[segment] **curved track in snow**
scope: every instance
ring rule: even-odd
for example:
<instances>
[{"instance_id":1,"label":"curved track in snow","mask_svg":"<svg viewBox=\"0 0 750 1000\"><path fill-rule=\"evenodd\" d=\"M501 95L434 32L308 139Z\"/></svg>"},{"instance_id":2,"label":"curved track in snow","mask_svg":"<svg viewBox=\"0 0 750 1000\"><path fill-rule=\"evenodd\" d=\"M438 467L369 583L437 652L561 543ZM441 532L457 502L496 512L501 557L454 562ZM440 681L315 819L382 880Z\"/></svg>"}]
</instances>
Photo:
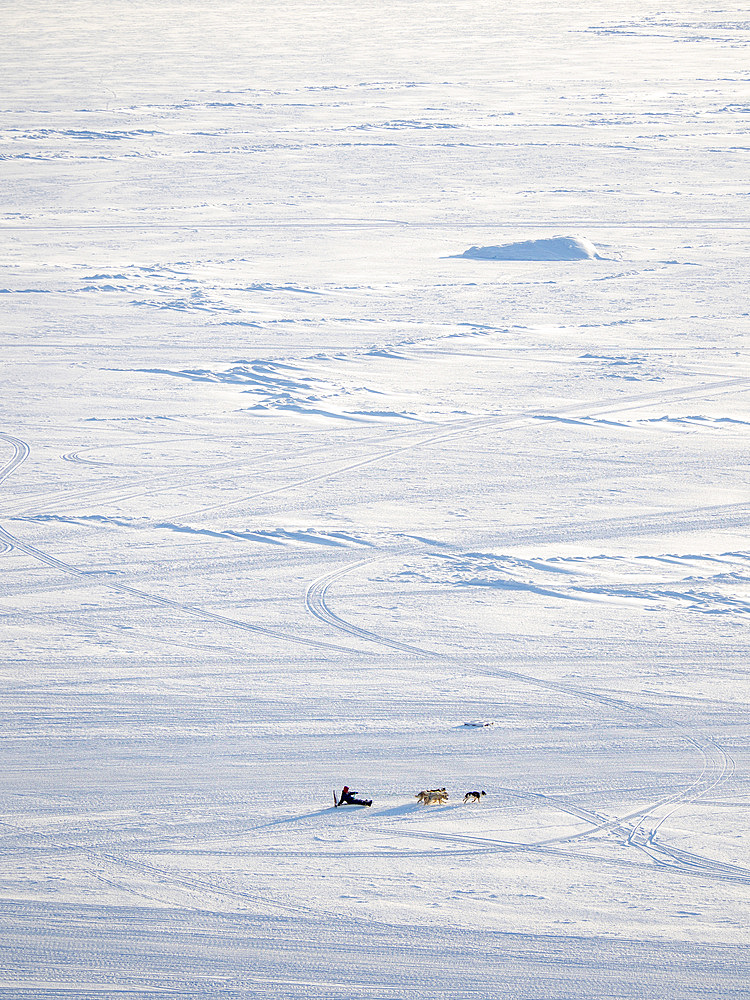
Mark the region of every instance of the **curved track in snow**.
<instances>
[{"instance_id":1,"label":"curved track in snow","mask_svg":"<svg viewBox=\"0 0 750 1000\"><path fill-rule=\"evenodd\" d=\"M704 767L700 776L680 792L665 796L637 811L618 817L608 817L584 810L567 810L593 824L592 829L576 835L537 843L538 848L591 835L606 828L618 832L630 844L643 850L656 861L681 870L738 877L744 870L656 843L656 833L668 817L655 814L669 805L676 807L694 800L722 783L731 772L733 764L727 754L712 741L685 731L685 737L704 756ZM51 567L114 591L197 618L288 642L352 653L357 651L327 642L276 631L151 594L113 580L108 576L77 567L52 557L0 527L0 541L5 549L12 547ZM506 430L531 423L536 415L517 415L508 417L482 417L435 429L398 447L385 450L320 474L253 494L243 500L282 492L361 468L401 453L428 446L458 435L490 427ZM309 585L305 599L307 610L320 621L359 640L413 655L442 658L441 654L379 634L343 619L333 611L327 601L329 586L346 575L374 560L361 560L321 575ZM665 401L728 391L750 384L750 379L734 378L687 388L646 393L593 405L579 404L561 409L557 413L613 414ZM654 712L620 698L542 680L515 672L490 669L483 671L493 676L507 676L523 683L557 691L575 699L592 701L625 711L645 714L659 725L671 724ZM0 471L1 484L29 457L28 444L13 436L0 431L0 438L11 446L14 454ZM223 504L202 511L233 505ZM560 799L554 804L567 808Z\"/></svg>"},{"instance_id":2,"label":"curved track in snow","mask_svg":"<svg viewBox=\"0 0 750 1000\"><path fill-rule=\"evenodd\" d=\"M677 792L665 795L644 807L621 816L611 817L565 804L565 799L547 800L593 825L588 831L527 846L539 848L588 837L607 830L617 833L627 844L642 850L656 862L684 872L750 882L750 871L657 843L658 830L675 810L694 801L725 782L733 773L734 761L715 741L667 719L661 714L620 697L543 680L513 671L488 669L480 671L491 676L501 676L537 687L558 692L577 700L589 701L646 717L662 728L676 728L703 758L703 767L698 777ZM306 602L308 611L332 627L372 643L435 658L440 655L418 647L400 643L343 619L332 610L326 600L329 587L334 582L376 560L360 560L320 576L307 587ZM590 414L614 414L664 401L732 390L750 385L749 378L734 378L687 389L641 394L613 403L584 407L570 407L557 413L580 412L583 408ZM535 418L530 417L509 421L513 427ZM658 815L664 808L673 807L666 815ZM437 434L430 442L438 440Z\"/></svg>"},{"instance_id":3,"label":"curved track in snow","mask_svg":"<svg viewBox=\"0 0 750 1000\"><path fill-rule=\"evenodd\" d=\"M375 558L362 560L327 573L319 577L308 586L305 597L306 608L315 617L329 625L363 640L411 654L429 657L442 657L438 654L403 642L379 635L369 630L343 619L332 611L326 600L327 588L336 580L361 567L379 561Z\"/></svg>"},{"instance_id":4,"label":"curved track in snow","mask_svg":"<svg viewBox=\"0 0 750 1000\"><path fill-rule=\"evenodd\" d=\"M659 828L676 809L692 802L724 783L734 771L734 760L714 741L665 718L662 714L621 697L538 678L515 671L479 667L479 672L491 677L502 677L567 696L575 701L587 701L647 718L661 728L679 730L686 741L696 749L704 761L700 774L685 787L676 792L665 795L636 810L614 817L578 807L563 796L532 796L591 824L590 828L581 832L525 845L530 850L588 838L602 832L610 831L619 835L628 845L643 851L655 861L687 873L697 873L750 882L750 872L737 866L729 866L698 855L682 858L687 854L657 843L656 837ZM416 647L394 643L387 638L344 621L329 608L325 601L327 585L372 561L361 560L315 580L308 590L308 609L330 625L339 628L366 641L402 649L407 652L436 657L441 655ZM659 817L656 812L668 806L674 807L666 816ZM503 843L502 850L525 846ZM310 602L310 591L315 595Z\"/></svg>"},{"instance_id":5,"label":"curved track in snow","mask_svg":"<svg viewBox=\"0 0 750 1000\"><path fill-rule=\"evenodd\" d=\"M358 651L309 637L299 636L259 626L164 597L152 594L113 580L108 574L87 570L55 558L31 545L0 526L0 542L26 554L52 568L113 591L173 610L190 617L251 633L260 634L274 639L312 647L351 653ZM14 451L13 457L0 469L0 483L6 480L29 455L28 445L19 439L0 431L0 439L9 443Z\"/></svg>"}]
</instances>

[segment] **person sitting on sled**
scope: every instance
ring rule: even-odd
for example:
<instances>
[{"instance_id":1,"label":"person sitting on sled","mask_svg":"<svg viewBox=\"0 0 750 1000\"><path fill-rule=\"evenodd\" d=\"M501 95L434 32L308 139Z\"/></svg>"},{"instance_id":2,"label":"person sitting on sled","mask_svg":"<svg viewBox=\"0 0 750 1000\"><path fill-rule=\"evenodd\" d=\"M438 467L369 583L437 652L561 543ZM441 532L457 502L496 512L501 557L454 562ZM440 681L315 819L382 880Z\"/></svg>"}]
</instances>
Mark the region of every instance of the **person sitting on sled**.
<instances>
[{"instance_id":1,"label":"person sitting on sled","mask_svg":"<svg viewBox=\"0 0 750 1000\"><path fill-rule=\"evenodd\" d=\"M350 790L348 786L344 786L339 799L338 805L343 805L348 804L353 805L372 806L372 800L368 800L358 799L355 797L358 793Z\"/></svg>"}]
</instances>

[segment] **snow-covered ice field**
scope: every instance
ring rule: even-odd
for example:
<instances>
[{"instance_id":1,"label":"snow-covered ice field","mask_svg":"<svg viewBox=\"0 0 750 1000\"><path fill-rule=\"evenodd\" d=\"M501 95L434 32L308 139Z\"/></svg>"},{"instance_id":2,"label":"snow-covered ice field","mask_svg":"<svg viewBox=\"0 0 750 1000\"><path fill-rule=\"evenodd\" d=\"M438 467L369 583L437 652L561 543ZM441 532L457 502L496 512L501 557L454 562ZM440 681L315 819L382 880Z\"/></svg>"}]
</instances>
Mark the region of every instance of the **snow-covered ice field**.
<instances>
[{"instance_id":1,"label":"snow-covered ice field","mask_svg":"<svg viewBox=\"0 0 750 1000\"><path fill-rule=\"evenodd\" d=\"M750 14L742 3L415 0L6 2L3 9L0 475L0 1000L194 998L668 1000L747 998L750 988L749 492ZM375 801L371 809L332 809L332 791L346 783ZM419 807L416 792L445 785L448 805ZM468 789L486 790L480 805L462 804Z\"/></svg>"}]
</instances>

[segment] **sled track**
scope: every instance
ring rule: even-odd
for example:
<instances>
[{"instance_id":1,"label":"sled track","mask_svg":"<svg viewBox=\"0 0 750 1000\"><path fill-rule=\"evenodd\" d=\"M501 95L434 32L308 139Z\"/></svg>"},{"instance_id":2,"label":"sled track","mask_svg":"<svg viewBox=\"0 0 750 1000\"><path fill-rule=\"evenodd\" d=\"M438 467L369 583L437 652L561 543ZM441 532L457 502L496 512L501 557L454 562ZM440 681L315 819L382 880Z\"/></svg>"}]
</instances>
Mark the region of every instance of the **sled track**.
<instances>
[{"instance_id":1,"label":"sled track","mask_svg":"<svg viewBox=\"0 0 750 1000\"><path fill-rule=\"evenodd\" d=\"M634 703L590 690L542 680L513 671L485 669L481 671L489 676L498 676L516 680L540 688L555 691L577 700L589 701L645 717L664 729L673 728L680 732L685 740L697 749L704 761L700 775L682 790L662 797L642 808L619 817L609 818L594 812L570 808L572 813L597 824L593 829L574 836L540 842L538 846L582 838L604 830L610 830L619 834L627 844L642 850L651 845L658 829L667 817L660 818L652 827L643 823L659 809L669 805L678 807L694 801L725 782L734 771L734 761L721 747L708 737L701 737L657 712ZM564 803L565 799L543 797L556 805Z\"/></svg>"},{"instance_id":2,"label":"sled track","mask_svg":"<svg viewBox=\"0 0 750 1000\"><path fill-rule=\"evenodd\" d=\"M481 416L444 425L439 429L430 428L426 436L397 447L388 449L314 476L248 495L239 499L182 512L179 516L190 516L233 507L253 500L324 481L340 475L384 461L395 456L434 445L458 435L495 427L503 432L536 423L539 414L518 414ZM554 410L553 415L565 415L582 416L613 414L675 399L687 399L697 396L718 394L750 386L750 378L739 377L702 384L698 386L677 388L616 398L598 403L580 403ZM411 430L403 433L410 436L415 432Z\"/></svg>"},{"instance_id":3,"label":"sled track","mask_svg":"<svg viewBox=\"0 0 750 1000\"><path fill-rule=\"evenodd\" d=\"M145 592L130 586L112 581L110 577L99 572L84 570L50 556L22 541L0 526L0 540L52 568L113 591L145 601L203 621L215 623L246 632L263 635L278 640L323 649L354 654L357 650L324 641L281 632L235 619L191 605L187 605L170 599Z\"/></svg>"},{"instance_id":4,"label":"sled track","mask_svg":"<svg viewBox=\"0 0 750 1000\"><path fill-rule=\"evenodd\" d=\"M482 428L488 424L502 418L480 418L461 421L459 428L453 424L449 425L451 429L444 428L437 433L431 428L432 433L421 440L415 441L346 463L328 471L245 496L240 499L207 506L181 513L181 516L191 516L230 508L254 500L325 481L343 474L378 463L394 456L408 452L451 436ZM413 436L416 431L410 429L403 434ZM507 421L517 423L526 422L512 418Z\"/></svg>"},{"instance_id":5,"label":"sled track","mask_svg":"<svg viewBox=\"0 0 750 1000\"><path fill-rule=\"evenodd\" d=\"M360 639L415 655L436 658L443 658L440 654L384 637L347 621L335 614L326 603L326 593L329 585L339 578L361 567L379 561L377 558L362 560L325 574L309 585L305 597L306 608L311 614L323 622Z\"/></svg>"},{"instance_id":6,"label":"sled track","mask_svg":"<svg viewBox=\"0 0 750 1000\"><path fill-rule=\"evenodd\" d=\"M589 837L598 832L609 830L616 832L630 845L644 851L654 860L687 873L697 873L743 881L750 873L737 866L727 866L696 855L691 858L684 852L676 852L655 843L656 833L674 809L659 819L653 814L670 804L676 808L695 800L726 781L733 774L734 763L727 753L712 740L699 737L680 726L671 723L658 713L617 697L546 681L511 671L484 669L483 673L511 678L522 683L558 692L578 700L591 701L619 710L646 716L663 728L674 725L703 757L702 773L685 788L624 816L612 818L582 810L570 810L573 814L594 824L593 828L576 835L538 843L538 848L560 842ZM331 626L382 646L394 646L393 641L342 619L325 602L329 585L368 563L365 559L320 576L309 587L305 598L308 611ZM638 395L615 402L586 407L574 406L556 412L612 414L669 399L684 398L748 387L749 378L735 378L688 389L677 389ZM536 418L530 417L508 421L503 429L518 426ZM438 655L409 645L404 651L434 657ZM448 433L423 440L422 445L444 439ZM744 505L730 505L745 511ZM456 428L451 434L461 433ZM651 826L646 822L651 816Z\"/></svg>"},{"instance_id":7,"label":"sled track","mask_svg":"<svg viewBox=\"0 0 750 1000\"><path fill-rule=\"evenodd\" d=\"M177 491L182 488L183 482L175 479L173 474L155 472L144 481L143 475L135 482L114 487L104 485L92 486L82 489L67 489L34 494L12 504L4 504L5 515L30 516L42 512L41 505L78 504L82 501L99 501L111 504ZM216 471L232 469L251 469L254 476L274 468L273 461L260 470L257 463L263 459L278 459L282 465L288 464L287 456L279 456L276 451L270 451L246 460L238 459L213 465L186 466L190 471L192 484L197 478L212 476ZM296 453L295 460L300 464L310 456L323 453L322 461L328 460L328 446L317 445ZM115 463L105 463L79 458L80 452L73 452L60 456L65 460L117 469L123 467ZM263 492L245 497L241 500L218 504L204 510L216 510L237 505L267 494ZM397 438L408 437L425 432L423 427L402 431ZM178 437L160 438L157 443L169 442L192 436L185 434ZM202 509L179 514L183 517L202 512ZM117 447L135 447L138 443L130 442ZM296 481L280 488L290 489L297 485ZM107 446L103 445L84 450L91 451ZM372 443L391 438L381 436Z\"/></svg>"},{"instance_id":8,"label":"sled track","mask_svg":"<svg viewBox=\"0 0 750 1000\"><path fill-rule=\"evenodd\" d=\"M578 863L593 863L629 869L633 862L613 858L593 857L555 847L554 842L522 843L501 841L458 834L411 830L399 832L399 836L420 838L455 845L455 850L440 851L440 855L471 856L475 854L517 853L526 854L538 854L561 858L568 858ZM750 885L750 869L709 859L698 855L668 847L659 847L648 853L652 860L662 867L715 880ZM435 851L404 852L409 856L435 856ZM383 852L378 852L377 857L383 856ZM647 863L643 862L644 867L649 867Z\"/></svg>"},{"instance_id":9,"label":"sled track","mask_svg":"<svg viewBox=\"0 0 750 1000\"><path fill-rule=\"evenodd\" d=\"M642 849L659 865L686 873L727 881L750 885L750 870L744 867L707 858L701 855L660 844L650 843Z\"/></svg>"},{"instance_id":10,"label":"sled track","mask_svg":"<svg viewBox=\"0 0 750 1000\"><path fill-rule=\"evenodd\" d=\"M256 907L261 914L270 907L280 913L318 917L322 911L333 919L347 921L334 911L323 910L271 899L267 896L218 884L209 879L172 871L146 862L74 843L63 842L50 835L14 826L4 820L0 825L12 832L33 838L45 848L79 855L98 865L104 864L109 870L109 875L89 870L88 874L96 877L128 894L142 895L146 898L176 908L200 912L213 912L208 906L194 902L187 902L184 898L176 899L173 890L185 890L196 893L204 900L208 893L217 898ZM130 882L123 883L120 878L123 869L145 875L153 883L142 890L133 888Z\"/></svg>"},{"instance_id":11,"label":"sled track","mask_svg":"<svg viewBox=\"0 0 750 1000\"><path fill-rule=\"evenodd\" d=\"M701 738L683 727L666 719L659 713L618 697L536 678L513 671L486 669L479 671L491 677L501 676L546 690L551 690L576 700L588 701L647 718L664 729L674 726L703 758L702 771L696 779L680 791L664 796L642 808L622 816L611 817L567 803L564 798L531 795L592 824L588 830L527 845L499 844L494 849L541 848L583 839L607 831L615 832L629 845L643 851L655 860L668 855L662 862L687 873L698 873L742 881L750 877L750 872L732 865L732 872L725 872L721 863L702 858L690 863L683 863L667 849L655 843L656 832L674 810L658 820L653 813L669 805L679 807L695 800L725 782L734 771L734 760L710 738ZM394 642L344 621L330 610L325 602L327 586L338 578L376 560L361 560L321 577L310 586L306 601L308 609L319 618L360 638L414 653L448 660L452 658ZM645 823L652 816L652 826Z\"/></svg>"},{"instance_id":12,"label":"sled track","mask_svg":"<svg viewBox=\"0 0 750 1000\"><path fill-rule=\"evenodd\" d=\"M242 498L180 512L178 516L185 517L231 508L250 501L326 480L383 461L396 455L430 446L454 436L493 427L508 430L532 424L538 419L539 413L529 414L488 415L452 422L447 425L411 428L402 432L397 438L408 438L407 442L316 475L246 495ZM580 403L556 409L551 415L582 417L617 413L664 401L716 394L747 386L750 379L741 377L706 383L693 387L686 387L639 394L624 398L619 397L593 404ZM59 502L78 502L83 499L105 498L110 502L119 502L177 489L181 486L168 476L157 476L152 479L155 488L146 490L127 487L116 489L96 487L81 491L62 491L27 499L25 506L28 510L29 499L34 507L53 499ZM221 468L243 467L244 462L226 462L212 468L199 470L199 474L207 474ZM62 456L69 460L78 460L79 451ZM18 513L19 505L15 504L9 512ZM310 449L313 454L321 449L317 448ZM9 435L0 435L11 441ZM253 464L259 459L255 455Z\"/></svg>"},{"instance_id":13,"label":"sled track","mask_svg":"<svg viewBox=\"0 0 750 1000\"><path fill-rule=\"evenodd\" d=\"M174 474L156 473L149 476L141 475L137 481L114 488L110 486L93 486L83 489L69 489L56 492L43 493L30 496L12 506L4 505L5 516L20 516L20 510L28 517L43 513L42 506L54 503L59 509L59 505L79 504L83 501L91 502L96 500L112 504L179 490L183 484L175 479ZM212 476L219 470L250 468L257 472L257 462L276 453L268 452L254 457L250 460L239 460L212 465L190 466L190 483L195 484L197 480ZM110 469L120 467L109 463L84 462L88 465L104 466ZM73 461L69 456L62 456L64 460Z\"/></svg>"},{"instance_id":14,"label":"sled track","mask_svg":"<svg viewBox=\"0 0 750 1000\"><path fill-rule=\"evenodd\" d=\"M704 756L704 768L698 779L681 792L667 796L634 813L612 819L592 813L580 817L595 823L594 829L577 836L589 836L598 830L613 829L626 836L628 843L645 851L657 862L685 871L744 880L746 870L655 844L655 834L667 817L663 817L645 831L642 821L664 806L684 804L697 798L726 780L733 763L726 753L711 740L702 741L686 733L686 737ZM6 550L11 547L21 550L52 567L88 580L92 579L109 589L177 610L186 614L279 639L340 651L356 652L345 647L280 633L149 594L62 562L28 545L0 527L0 541ZM343 620L331 610L326 601L327 588L336 580L369 562L364 560L327 573L313 582L307 590L306 607L311 614L332 627L366 641L416 655L435 657L439 654L387 638ZM511 418L484 418L461 422L460 426L445 427L421 440L362 459L322 474L253 495L264 496L312 483L383 460L394 455L439 442L453 436L493 425L505 429L524 425L537 418L531 415ZM665 400L728 391L749 385L750 378L735 378L684 389L647 393L593 406L579 405L568 407L557 413L616 413ZM623 710L646 714L661 725L667 724L658 714L618 698L556 684L508 671L486 671L493 676L508 676L525 683L557 691L571 697L594 701ZM0 472L0 483L4 482L29 455L28 446L18 438L0 432L0 437L12 446L14 454ZM624 826L633 819L640 820L636 825Z\"/></svg>"},{"instance_id":15,"label":"sled track","mask_svg":"<svg viewBox=\"0 0 750 1000\"><path fill-rule=\"evenodd\" d=\"M57 559L26 543L0 526L0 542L26 554L52 568L113 591L173 610L191 617L279 640L338 652L357 653L353 649L320 640L284 633L242 621L145 592L133 587L112 580L108 574L82 569ZM0 471L0 484L28 457L29 450L25 442L0 431L0 439L7 441L14 449L14 454L10 460Z\"/></svg>"},{"instance_id":16,"label":"sled track","mask_svg":"<svg viewBox=\"0 0 750 1000\"><path fill-rule=\"evenodd\" d=\"M0 437L8 443L13 450L13 454L7 463L0 470L0 485L15 471L15 469L25 461L29 454L29 446L22 440L2 432L0 432Z\"/></svg>"},{"instance_id":17,"label":"sled track","mask_svg":"<svg viewBox=\"0 0 750 1000\"><path fill-rule=\"evenodd\" d=\"M683 791L663 798L639 810L614 818L580 807L561 796L553 796L504 788L504 792L523 799L537 800L592 824L589 829L568 835L527 843L428 831L398 830L399 836L424 838L455 845L443 853L460 856L490 853L538 853L621 866L632 863L604 858L591 858L563 849L564 845L587 839L599 833L610 831L620 835L623 842L640 850L654 862L681 873L702 876L716 880L750 884L750 869L714 860L701 855L680 850L655 842L655 830L642 831L642 821L656 809L666 804L684 805L696 799L724 781L732 769L732 761L720 748L708 740L717 752L714 772L706 776L710 769L707 763L700 777ZM434 852L419 850L404 852L409 856L429 856ZM706 755L698 741L691 737L686 737L695 745ZM641 835L637 840L633 834L640 830ZM635 825L629 824L630 820L638 820ZM522 679L522 675L515 674L516 679Z\"/></svg>"},{"instance_id":18,"label":"sled track","mask_svg":"<svg viewBox=\"0 0 750 1000\"><path fill-rule=\"evenodd\" d=\"M306 608L313 616L335 628L369 642L417 655L442 658L441 654L392 640L343 619L332 610L326 600L328 588L336 580L366 564L364 560L330 572L314 580L307 589L305 600ZM588 406L579 404L556 410L554 414L613 414L667 400L722 392L750 385L750 378L743 377L704 384L699 387L675 389L635 395L624 399ZM337 469L305 481L306 484L374 463L403 452L431 445L453 436L493 426L502 431L513 429L533 423L536 419L536 415L502 418L493 417L463 422L458 427L446 428L423 439ZM701 514L735 511L747 516L747 504L731 504L700 509ZM610 519L603 523L615 525L621 523L619 519ZM271 491L276 492L302 484L297 483ZM699 512L695 510L690 516L696 517ZM382 556L368 561L374 562Z\"/></svg>"}]
</instances>

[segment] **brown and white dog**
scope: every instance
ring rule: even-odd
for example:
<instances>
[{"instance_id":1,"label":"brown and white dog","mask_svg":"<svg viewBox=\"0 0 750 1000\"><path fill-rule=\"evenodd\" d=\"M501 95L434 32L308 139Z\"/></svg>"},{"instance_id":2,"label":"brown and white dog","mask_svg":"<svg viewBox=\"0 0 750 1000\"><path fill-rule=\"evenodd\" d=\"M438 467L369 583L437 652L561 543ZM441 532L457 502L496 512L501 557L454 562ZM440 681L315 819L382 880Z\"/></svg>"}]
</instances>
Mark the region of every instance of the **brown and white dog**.
<instances>
[{"instance_id":1,"label":"brown and white dog","mask_svg":"<svg viewBox=\"0 0 750 1000\"><path fill-rule=\"evenodd\" d=\"M437 789L425 790L421 791L415 796L420 804L424 805L433 804L445 804L448 798L448 794L444 788Z\"/></svg>"},{"instance_id":2,"label":"brown and white dog","mask_svg":"<svg viewBox=\"0 0 750 1000\"><path fill-rule=\"evenodd\" d=\"M465 804L470 802L479 803L481 799L481 797L487 795L483 789L481 792L477 791L470 791L465 793L463 801Z\"/></svg>"}]
</instances>

